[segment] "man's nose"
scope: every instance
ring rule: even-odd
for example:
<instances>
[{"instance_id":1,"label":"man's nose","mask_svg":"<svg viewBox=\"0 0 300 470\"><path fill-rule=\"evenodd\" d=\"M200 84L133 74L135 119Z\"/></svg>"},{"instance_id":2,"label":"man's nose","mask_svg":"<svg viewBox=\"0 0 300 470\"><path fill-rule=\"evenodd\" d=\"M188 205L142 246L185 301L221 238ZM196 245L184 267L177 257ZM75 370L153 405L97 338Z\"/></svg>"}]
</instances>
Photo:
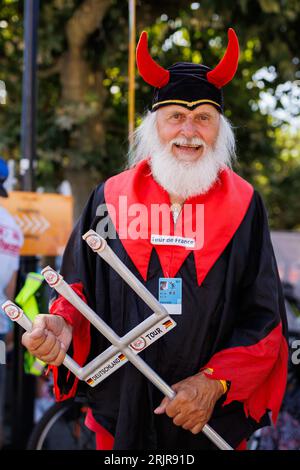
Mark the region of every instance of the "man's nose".
<instances>
[{"instance_id":1,"label":"man's nose","mask_svg":"<svg viewBox=\"0 0 300 470\"><path fill-rule=\"evenodd\" d=\"M195 136L196 136L197 129L193 121L187 119L182 125L181 131L186 137L191 138Z\"/></svg>"}]
</instances>

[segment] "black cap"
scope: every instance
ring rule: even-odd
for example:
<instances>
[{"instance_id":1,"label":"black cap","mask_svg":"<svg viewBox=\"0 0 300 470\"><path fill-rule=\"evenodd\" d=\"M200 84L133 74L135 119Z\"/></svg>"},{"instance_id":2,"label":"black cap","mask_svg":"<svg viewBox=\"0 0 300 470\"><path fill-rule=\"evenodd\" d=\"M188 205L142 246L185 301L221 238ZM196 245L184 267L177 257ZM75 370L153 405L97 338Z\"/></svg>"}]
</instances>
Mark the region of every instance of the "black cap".
<instances>
[{"instance_id":1,"label":"black cap","mask_svg":"<svg viewBox=\"0 0 300 470\"><path fill-rule=\"evenodd\" d=\"M185 62L179 62L167 68L170 74L168 83L163 88L155 88L152 103L152 111L156 111L160 107L174 104L178 104L185 107L191 111L201 104L209 104L215 107L219 112L223 112L223 95L222 91L209 82L206 77L208 72L212 69L203 65Z\"/></svg>"}]
</instances>

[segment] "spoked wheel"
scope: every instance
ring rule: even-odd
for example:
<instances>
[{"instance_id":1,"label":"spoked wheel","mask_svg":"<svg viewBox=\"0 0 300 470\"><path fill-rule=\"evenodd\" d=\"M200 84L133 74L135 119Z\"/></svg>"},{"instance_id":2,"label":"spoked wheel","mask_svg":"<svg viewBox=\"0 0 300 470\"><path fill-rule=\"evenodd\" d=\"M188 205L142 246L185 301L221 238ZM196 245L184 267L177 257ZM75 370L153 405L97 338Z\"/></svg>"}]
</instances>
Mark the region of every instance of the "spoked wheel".
<instances>
[{"instance_id":1,"label":"spoked wheel","mask_svg":"<svg viewBox=\"0 0 300 470\"><path fill-rule=\"evenodd\" d=\"M95 443L95 434L87 428L84 424L87 408L85 404L70 399L65 401L56 403L47 410L33 430L27 445L27 450L93 450L96 448Z\"/></svg>"}]
</instances>

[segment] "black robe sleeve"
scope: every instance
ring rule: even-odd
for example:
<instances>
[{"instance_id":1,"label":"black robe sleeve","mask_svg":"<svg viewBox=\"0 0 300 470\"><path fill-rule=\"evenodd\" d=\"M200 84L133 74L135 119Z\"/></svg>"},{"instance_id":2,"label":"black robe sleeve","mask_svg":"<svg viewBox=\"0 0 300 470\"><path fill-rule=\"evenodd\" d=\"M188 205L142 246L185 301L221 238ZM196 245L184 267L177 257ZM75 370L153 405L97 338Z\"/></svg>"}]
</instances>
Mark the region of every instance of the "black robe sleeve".
<instances>
[{"instance_id":1,"label":"black robe sleeve","mask_svg":"<svg viewBox=\"0 0 300 470\"><path fill-rule=\"evenodd\" d=\"M240 286L239 304L239 313L235 327L224 348L212 356L205 367L213 369L213 373L207 377L218 379L224 379L230 382L230 388L224 405L236 400L244 403L244 411L258 422L268 409L272 414L272 418L275 423L286 387L288 353L286 315L283 295L270 236L266 211L259 195L255 192L256 204L256 209L253 221L247 267Z\"/></svg>"},{"instance_id":2,"label":"black robe sleeve","mask_svg":"<svg viewBox=\"0 0 300 470\"><path fill-rule=\"evenodd\" d=\"M83 211L74 228L64 253L60 272L64 279L80 297L94 309L95 305L95 300L94 296L95 288L95 268L96 258L91 250L86 243L82 239L82 235L91 229L95 229L97 224L100 219L97 215L97 210L101 204L104 204L103 185L102 183L92 193ZM68 353L80 366L84 365L90 351L91 342L90 323L65 299L53 291L53 296L50 302L49 310L51 314L61 315L73 328L73 338ZM68 370L63 366L58 367L49 366L53 373L54 381L54 388L56 400L60 401L73 397L76 393L78 385L78 379Z\"/></svg>"}]
</instances>

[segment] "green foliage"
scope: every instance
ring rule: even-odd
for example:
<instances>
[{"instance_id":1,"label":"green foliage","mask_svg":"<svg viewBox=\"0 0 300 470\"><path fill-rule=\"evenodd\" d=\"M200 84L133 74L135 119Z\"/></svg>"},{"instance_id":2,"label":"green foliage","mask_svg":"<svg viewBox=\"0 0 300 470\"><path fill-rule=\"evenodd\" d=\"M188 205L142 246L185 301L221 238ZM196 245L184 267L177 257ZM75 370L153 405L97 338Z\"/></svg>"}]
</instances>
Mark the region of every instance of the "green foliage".
<instances>
[{"instance_id":1,"label":"green foliage","mask_svg":"<svg viewBox=\"0 0 300 470\"><path fill-rule=\"evenodd\" d=\"M287 229L300 229L300 200L299 196L300 192L300 131L296 132L283 128L276 128L273 133L277 146L278 151L277 158L272 160L268 174L263 167L260 174L265 178L261 185L262 192L266 194L269 207L269 214L271 219L276 227L283 227Z\"/></svg>"}]
</instances>

